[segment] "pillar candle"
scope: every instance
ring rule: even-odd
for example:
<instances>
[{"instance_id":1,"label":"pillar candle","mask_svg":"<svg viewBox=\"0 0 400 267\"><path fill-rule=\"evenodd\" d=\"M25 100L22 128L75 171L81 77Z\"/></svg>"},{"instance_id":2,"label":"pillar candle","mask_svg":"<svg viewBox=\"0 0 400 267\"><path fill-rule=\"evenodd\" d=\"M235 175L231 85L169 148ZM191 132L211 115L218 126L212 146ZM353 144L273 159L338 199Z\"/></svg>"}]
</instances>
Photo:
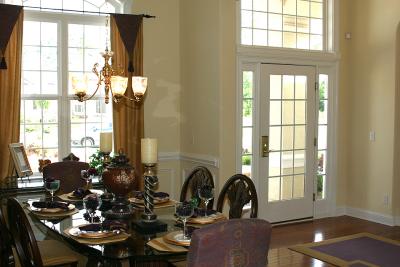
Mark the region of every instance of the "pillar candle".
<instances>
[{"instance_id":1,"label":"pillar candle","mask_svg":"<svg viewBox=\"0 0 400 267\"><path fill-rule=\"evenodd\" d=\"M112 132L101 132L100 135L100 151L103 152L110 153L112 150Z\"/></svg>"},{"instance_id":2,"label":"pillar candle","mask_svg":"<svg viewBox=\"0 0 400 267\"><path fill-rule=\"evenodd\" d=\"M152 164L157 163L157 139L153 138L145 138L141 139L141 160L143 164Z\"/></svg>"}]
</instances>

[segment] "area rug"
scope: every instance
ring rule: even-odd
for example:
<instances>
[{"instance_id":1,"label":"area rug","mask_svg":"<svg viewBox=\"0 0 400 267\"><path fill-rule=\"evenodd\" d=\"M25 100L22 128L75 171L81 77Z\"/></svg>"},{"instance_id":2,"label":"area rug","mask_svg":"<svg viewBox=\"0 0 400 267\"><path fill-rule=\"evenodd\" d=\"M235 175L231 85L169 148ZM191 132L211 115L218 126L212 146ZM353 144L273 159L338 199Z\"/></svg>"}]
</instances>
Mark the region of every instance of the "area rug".
<instances>
[{"instance_id":1,"label":"area rug","mask_svg":"<svg viewBox=\"0 0 400 267\"><path fill-rule=\"evenodd\" d=\"M365 267L365 266L374 267L387 267L400 266L400 242L368 233L358 233L360 234L351 235L333 239L329 239L321 242L317 242L298 245L288 248L290 249L331 264L338 266Z\"/></svg>"}]
</instances>

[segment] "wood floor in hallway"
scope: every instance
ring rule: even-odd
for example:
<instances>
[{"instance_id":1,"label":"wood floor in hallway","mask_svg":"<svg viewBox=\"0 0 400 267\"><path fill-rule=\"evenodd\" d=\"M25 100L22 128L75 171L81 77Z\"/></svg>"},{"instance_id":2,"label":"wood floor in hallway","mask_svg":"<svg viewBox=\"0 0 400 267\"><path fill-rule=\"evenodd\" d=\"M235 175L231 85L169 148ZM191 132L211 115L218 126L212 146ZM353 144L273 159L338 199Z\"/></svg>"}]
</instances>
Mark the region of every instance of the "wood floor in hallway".
<instances>
[{"instance_id":1,"label":"wood floor in hallway","mask_svg":"<svg viewBox=\"0 0 400 267\"><path fill-rule=\"evenodd\" d=\"M269 262L268 267L292 267L296 266L319 267L332 267L332 265L290 250L287 248L293 245L319 241L358 233L363 232L367 232L400 241L400 226L393 227L380 224L347 216L336 217L320 219L309 222L299 223L290 225L278 226L273 227L272 234L271 244L268 257Z\"/></svg>"}]
</instances>

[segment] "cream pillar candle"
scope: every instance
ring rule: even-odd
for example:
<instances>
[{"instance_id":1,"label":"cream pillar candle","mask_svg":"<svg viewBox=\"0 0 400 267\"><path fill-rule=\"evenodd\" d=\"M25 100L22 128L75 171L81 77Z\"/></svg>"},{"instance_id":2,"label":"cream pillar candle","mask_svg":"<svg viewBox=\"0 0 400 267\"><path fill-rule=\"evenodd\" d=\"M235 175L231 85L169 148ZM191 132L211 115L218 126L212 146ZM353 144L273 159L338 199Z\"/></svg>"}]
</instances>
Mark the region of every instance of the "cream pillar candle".
<instances>
[{"instance_id":1,"label":"cream pillar candle","mask_svg":"<svg viewBox=\"0 0 400 267\"><path fill-rule=\"evenodd\" d=\"M112 132L101 132L100 135L100 151L103 152L110 153L112 150Z\"/></svg>"},{"instance_id":2,"label":"cream pillar candle","mask_svg":"<svg viewBox=\"0 0 400 267\"><path fill-rule=\"evenodd\" d=\"M158 154L157 147L157 139L153 138L144 138L142 139L141 140L141 160L143 164L152 164L157 163L157 159L158 157L157 152Z\"/></svg>"}]
</instances>

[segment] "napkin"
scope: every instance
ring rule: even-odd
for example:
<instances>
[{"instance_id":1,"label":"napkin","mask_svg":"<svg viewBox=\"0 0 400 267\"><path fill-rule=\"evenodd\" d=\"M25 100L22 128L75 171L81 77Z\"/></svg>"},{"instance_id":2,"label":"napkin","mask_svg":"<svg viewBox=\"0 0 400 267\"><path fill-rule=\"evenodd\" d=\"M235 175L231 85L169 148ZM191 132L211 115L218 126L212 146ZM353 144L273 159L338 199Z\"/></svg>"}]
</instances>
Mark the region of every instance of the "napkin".
<instances>
[{"instance_id":1,"label":"napkin","mask_svg":"<svg viewBox=\"0 0 400 267\"><path fill-rule=\"evenodd\" d=\"M91 191L83 188L79 188L75 190L74 190L72 194L74 197L83 198L87 195L92 193Z\"/></svg>"},{"instance_id":2,"label":"napkin","mask_svg":"<svg viewBox=\"0 0 400 267\"><path fill-rule=\"evenodd\" d=\"M123 222L116 220L106 220L102 223L97 223L84 225L79 227L79 230L83 231L92 232L97 232L103 230L113 231L114 230L122 230L126 231L128 228L127 224Z\"/></svg>"},{"instance_id":3,"label":"napkin","mask_svg":"<svg viewBox=\"0 0 400 267\"><path fill-rule=\"evenodd\" d=\"M54 201L37 201L32 203L32 206L36 208L44 209L44 208L48 209L52 209L57 208L62 209L68 211L69 209L69 204L68 202Z\"/></svg>"}]
</instances>

